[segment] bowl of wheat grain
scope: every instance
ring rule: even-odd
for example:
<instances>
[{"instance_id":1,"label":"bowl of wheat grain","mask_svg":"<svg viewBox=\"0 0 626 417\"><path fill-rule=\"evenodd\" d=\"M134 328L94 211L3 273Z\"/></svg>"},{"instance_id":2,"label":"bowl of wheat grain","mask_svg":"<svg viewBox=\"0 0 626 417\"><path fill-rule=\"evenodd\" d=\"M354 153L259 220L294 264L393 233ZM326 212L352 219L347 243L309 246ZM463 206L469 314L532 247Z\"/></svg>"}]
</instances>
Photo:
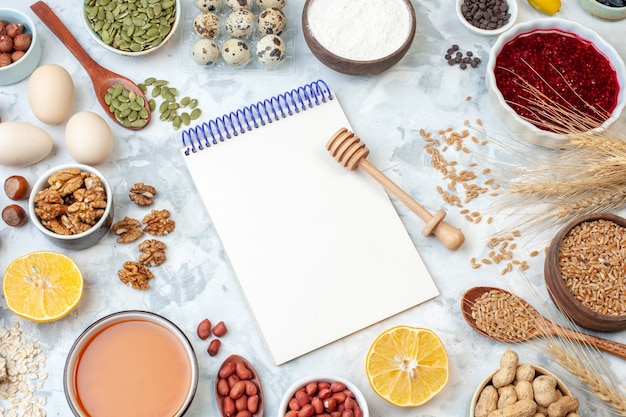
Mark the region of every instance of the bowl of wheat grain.
<instances>
[{"instance_id":1,"label":"bowl of wheat grain","mask_svg":"<svg viewBox=\"0 0 626 417\"><path fill-rule=\"evenodd\" d=\"M559 231L552 241L546 254L544 269L545 282L551 298L564 315L580 326L593 331L610 332L626 329L626 272L624 268L626 261L626 219L610 213L595 213L577 217Z\"/></svg>"}]
</instances>

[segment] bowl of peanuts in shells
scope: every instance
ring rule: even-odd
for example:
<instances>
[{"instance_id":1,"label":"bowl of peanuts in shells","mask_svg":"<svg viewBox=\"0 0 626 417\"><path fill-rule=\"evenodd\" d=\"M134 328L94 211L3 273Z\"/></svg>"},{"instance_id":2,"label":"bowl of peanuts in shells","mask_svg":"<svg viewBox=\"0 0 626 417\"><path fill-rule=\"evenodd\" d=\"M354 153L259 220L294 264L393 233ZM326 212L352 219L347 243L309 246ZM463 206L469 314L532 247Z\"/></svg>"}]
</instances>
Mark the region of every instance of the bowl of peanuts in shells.
<instances>
[{"instance_id":1,"label":"bowl of peanuts in shells","mask_svg":"<svg viewBox=\"0 0 626 417\"><path fill-rule=\"evenodd\" d=\"M364 395L355 384L339 376L326 375L322 376L313 376L305 377L293 383L287 390L280 403L277 417L313 416L318 415L331 415L340 410L350 413L354 417L369 417L369 410Z\"/></svg>"},{"instance_id":2,"label":"bowl of peanuts in shells","mask_svg":"<svg viewBox=\"0 0 626 417\"><path fill-rule=\"evenodd\" d=\"M78 250L85 249L94 245L108 232L112 225L114 216L113 194L112 189L108 181L101 172L90 166L79 164L64 164L52 168L41 175L33 185L29 199L28 206L29 215L37 230L58 246L65 248Z\"/></svg>"},{"instance_id":3,"label":"bowl of peanuts in shells","mask_svg":"<svg viewBox=\"0 0 626 417\"><path fill-rule=\"evenodd\" d=\"M476 417L536 416L535 415L566 417L580 417L578 413L579 401L558 377L546 368L528 363L520 363L518 354L510 349L506 349L500 359L500 366L483 380L473 395L469 407L467 417Z\"/></svg>"},{"instance_id":4,"label":"bowl of peanuts in shells","mask_svg":"<svg viewBox=\"0 0 626 417\"><path fill-rule=\"evenodd\" d=\"M547 251L544 266L544 278L549 295L558 309L576 324L589 330L604 332L612 332L626 329L626 290L624 264L626 260L626 253L623 248L626 241L626 219L610 213L594 213L577 217L567 224L555 235Z\"/></svg>"}]
</instances>

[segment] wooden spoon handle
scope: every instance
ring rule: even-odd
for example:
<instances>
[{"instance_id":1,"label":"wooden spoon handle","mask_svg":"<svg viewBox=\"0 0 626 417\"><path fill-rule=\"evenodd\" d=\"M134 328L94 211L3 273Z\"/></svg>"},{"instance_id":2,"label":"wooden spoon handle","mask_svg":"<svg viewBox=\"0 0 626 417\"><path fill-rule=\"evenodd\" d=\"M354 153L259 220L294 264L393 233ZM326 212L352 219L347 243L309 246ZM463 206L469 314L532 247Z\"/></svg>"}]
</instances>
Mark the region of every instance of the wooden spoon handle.
<instances>
[{"instance_id":1,"label":"wooden spoon handle","mask_svg":"<svg viewBox=\"0 0 626 417\"><path fill-rule=\"evenodd\" d=\"M442 209L433 215L429 212L402 189L371 164L368 160L363 158L359 161L358 166L365 171L385 188L385 189L396 197L412 211L420 217L426 224L422 232L425 237L434 234L442 243L448 249L455 250L459 248L463 243L465 239L461 230L452 226L443 220L446 214Z\"/></svg>"},{"instance_id":2,"label":"wooden spoon handle","mask_svg":"<svg viewBox=\"0 0 626 417\"><path fill-rule=\"evenodd\" d=\"M551 334L555 336L564 337L583 343L587 344L605 352L610 353L623 359L626 359L626 344L621 343L586 334L577 331L552 324L550 331Z\"/></svg>"},{"instance_id":3,"label":"wooden spoon handle","mask_svg":"<svg viewBox=\"0 0 626 417\"><path fill-rule=\"evenodd\" d=\"M31 9L40 19L61 41L76 58L87 71L93 79L93 72L98 73L102 67L93 60L50 7L44 1L39 1L31 5Z\"/></svg>"}]
</instances>

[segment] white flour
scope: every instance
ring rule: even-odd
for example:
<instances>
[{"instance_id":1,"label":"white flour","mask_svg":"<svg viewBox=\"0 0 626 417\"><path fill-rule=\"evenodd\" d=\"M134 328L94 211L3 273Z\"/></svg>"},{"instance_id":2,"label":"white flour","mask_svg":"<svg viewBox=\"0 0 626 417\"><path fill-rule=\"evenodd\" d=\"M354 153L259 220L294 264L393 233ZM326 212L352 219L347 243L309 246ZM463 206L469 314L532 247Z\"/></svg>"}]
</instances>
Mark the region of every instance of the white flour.
<instances>
[{"instance_id":1,"label":"white flour","mask_svg":"<svg viewBox=\"0 0 626 417\"><path fill-rule=\"evenodd\" d=\"M406 4L400 0L315 0L310 3L308 10L308 25L313 35L318 42L332 53L345 58L362 61L378 59L388 55L398 49L405 41L410 31L410 12Z\"/></svg>"}]
</instances>

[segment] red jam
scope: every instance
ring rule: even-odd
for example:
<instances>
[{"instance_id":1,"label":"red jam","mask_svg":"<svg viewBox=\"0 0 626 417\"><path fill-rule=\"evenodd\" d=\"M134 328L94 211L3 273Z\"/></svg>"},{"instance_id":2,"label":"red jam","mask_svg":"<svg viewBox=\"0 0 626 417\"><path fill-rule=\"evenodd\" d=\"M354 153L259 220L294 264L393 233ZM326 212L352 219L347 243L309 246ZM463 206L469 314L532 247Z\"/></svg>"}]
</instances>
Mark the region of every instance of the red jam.
<instances>
[{"instance_id":1,"label":"red jam","mask_svg":"<svg viewBox=\"0 0 626 417\"><path fill-rule=\"evenodd\" d=\"M617 104L620 88L615 70L606 56L590 42L572 33L555 29L540 29L521 34L506 43L496 58L495 73L496 84L506 101L520 116L541 129L558 133L572 133L576 130L585 131L599 126L610 117Z\"/></svg>"}]
</instances>

